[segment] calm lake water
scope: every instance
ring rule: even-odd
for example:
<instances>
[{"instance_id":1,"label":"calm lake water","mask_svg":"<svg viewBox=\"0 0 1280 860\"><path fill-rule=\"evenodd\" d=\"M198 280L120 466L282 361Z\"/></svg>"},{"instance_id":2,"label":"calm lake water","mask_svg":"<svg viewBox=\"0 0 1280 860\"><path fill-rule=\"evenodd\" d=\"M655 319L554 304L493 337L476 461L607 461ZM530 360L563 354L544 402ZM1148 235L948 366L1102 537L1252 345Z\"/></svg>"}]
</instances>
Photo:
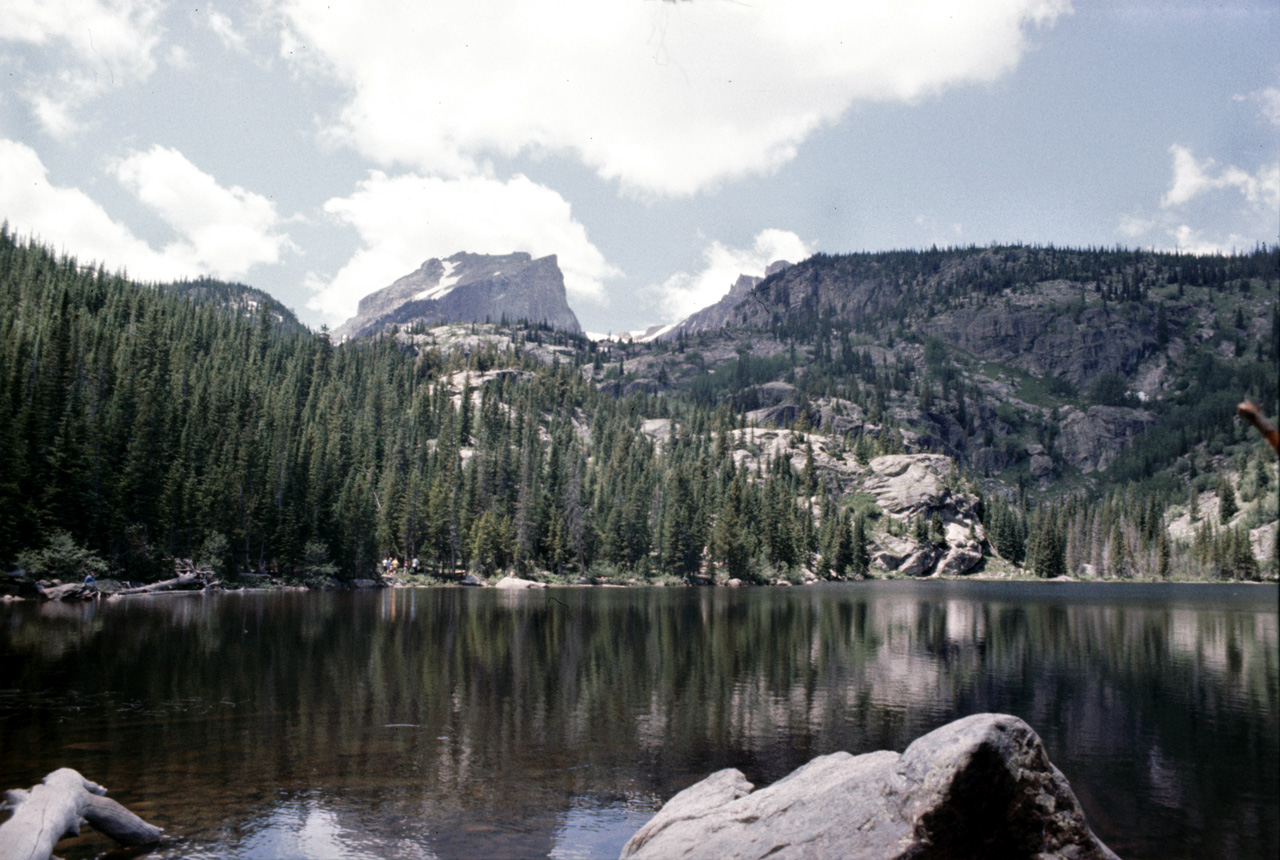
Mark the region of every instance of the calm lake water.
<instances>
[{"instance_id":1,"label":"calm lake water","mask_svg":"<svg viewBox=\"0 0 1280 860\"><path fill-rule=\"evenodd\" d=\"M1124 858L1280 857L1280 691L1276 587L891 582L785 589L556 589L536 592L448 589L141 597L95 605L0 604L0 789L31 785L57 766L71 766L112 789L110 795L166 829L166 840L149 857L244 858L616 857L626 839L670 796L719 768L738 767L758 786L778 779L818 754L904 748L917 736L961 716L990 710L1015 714L1030 722L1078 793L1098 834ZM112 843L95 833L64 844L63 858L100 857Z\"/></svg>"}]
</instances>

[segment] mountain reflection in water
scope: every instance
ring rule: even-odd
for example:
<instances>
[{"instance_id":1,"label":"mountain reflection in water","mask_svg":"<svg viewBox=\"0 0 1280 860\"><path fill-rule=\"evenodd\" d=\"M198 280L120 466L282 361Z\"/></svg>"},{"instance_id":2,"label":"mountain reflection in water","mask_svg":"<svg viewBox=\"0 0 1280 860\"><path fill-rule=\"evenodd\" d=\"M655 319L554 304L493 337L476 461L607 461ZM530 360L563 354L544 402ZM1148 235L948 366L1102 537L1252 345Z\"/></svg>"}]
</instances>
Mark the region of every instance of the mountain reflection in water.
<instances>
[{"instance_id":1,"label":"mountain reflection in water","mask_svg":"<svg viewBox=\"0 0 1280 860\"><path fill-rule=\"evenodd\" d=\"M1182 856L1274 857L1280 848L1280 711L1277 651L1277 590L1273 587L892 582L786 589L559 589L532 593L449 589L144 597L97 605L23 604L0 606L0 788L29 786L57 766L71 766L113 789L110 795L166 829L166 840L151 857L615 857L626 839L668 797L719 768L738 767L756 784L771 783L818 754L904 748L912 739L957 717L986 710L1014 713L1031 723L1078 792L1100 836L1127 858ZM97 856L111 843L89 834L58 850L67 859Z\"/></svg>"}]
</instances>

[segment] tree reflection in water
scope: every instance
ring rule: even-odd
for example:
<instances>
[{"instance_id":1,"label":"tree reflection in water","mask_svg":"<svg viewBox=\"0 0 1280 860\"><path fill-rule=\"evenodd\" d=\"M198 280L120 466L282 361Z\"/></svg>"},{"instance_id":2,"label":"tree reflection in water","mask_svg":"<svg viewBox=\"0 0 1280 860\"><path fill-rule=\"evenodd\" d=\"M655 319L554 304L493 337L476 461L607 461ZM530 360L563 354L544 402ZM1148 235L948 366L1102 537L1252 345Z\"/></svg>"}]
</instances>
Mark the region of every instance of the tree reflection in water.
<instances>
[{"instance_id":1,"label":"tree reflection in water","mask_svg":"<svg viewBox=\"0 0 1280 860\"><path fill-rule=\"evenodd\" d=\"M27 786L58 765L76 766L168 831L158 856L612 856L662 801L715 769L738 766L757 784L774 781L817 754L903 748L917 736L966 713L1002 710L1027 719L1076 788L1098 831L1122 856L1273 856L1280 845L1280 728L1277 671L1277 596L1275 588L957 583L869 583L796 589L564 589L533 593L434 589L332 594L304 593L161 596L85 606L7 606L0 610L0 783ZM69 858L95 856L107 843L92 835L58 853Z\"/></svg>"}]
</instances>

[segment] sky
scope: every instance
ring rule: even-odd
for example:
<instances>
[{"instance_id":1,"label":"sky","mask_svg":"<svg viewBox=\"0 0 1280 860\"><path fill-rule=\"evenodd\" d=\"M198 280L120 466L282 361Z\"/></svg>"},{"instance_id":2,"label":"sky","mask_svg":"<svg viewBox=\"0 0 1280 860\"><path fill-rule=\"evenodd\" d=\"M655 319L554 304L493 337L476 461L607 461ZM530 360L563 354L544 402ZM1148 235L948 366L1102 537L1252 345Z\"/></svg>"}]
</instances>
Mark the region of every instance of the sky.
<instances>
[{"instance_id":1,"label":"sky","mask_svg":"<svg viewBox=\"0 0 1280 860\"><path fill-rule=\"evenodd\" d=\"M617 332L675 321L720 298L741 273L760 275L772 260L891 249L1025 243L1233 252L1280 240L1280 3L1170 0L440 0L169 2L162 0L6 0L0 31L0 216L13 232L147 282L209 275L266 289L314 328L345 321L361 298L434 258L465 252L557 254L573 310L588 331Z\"/></svg>"}]
</instances>

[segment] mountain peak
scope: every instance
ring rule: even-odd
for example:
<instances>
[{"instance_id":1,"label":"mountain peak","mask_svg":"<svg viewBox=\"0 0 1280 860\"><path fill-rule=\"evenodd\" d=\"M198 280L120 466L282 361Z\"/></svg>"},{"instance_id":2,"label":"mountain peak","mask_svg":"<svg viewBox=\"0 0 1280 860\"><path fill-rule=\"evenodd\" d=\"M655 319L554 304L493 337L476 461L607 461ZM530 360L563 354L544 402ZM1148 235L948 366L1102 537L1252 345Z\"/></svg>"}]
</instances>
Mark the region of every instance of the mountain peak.
<instances>
[{"instance_id":1,"label":"mountain peak","mask_svg":"<svg viewBox=\"0 0 1280 860\"><path fill-rule=\"evenodd\" d=\"M793 264L785 260L778 260L769 264L763 277L745 274L741 274L727 293L716 302L696 312L675 325L663 327L654 336L646 335L643 339L668 340L718 329L725 325L734 309L760 284L768 278L791 267Z\"/></svg>"},{"instance_id":2,"label":"mountain peak","mask_svg":"<svg viewBox=\"0 0 1280 860\"><path fill-rule=\"evenodd\" d=\"M363 337L394 325L453 323L505 319L545 323L557 329L577 333L581 331L577 318L568 306L563 277L555 254L535 259L525 251L498 256L460 252L443 259L430 258L414 271L360 300L357 314L334 330L340 338Z\"/></svg>"}]
</instances>

